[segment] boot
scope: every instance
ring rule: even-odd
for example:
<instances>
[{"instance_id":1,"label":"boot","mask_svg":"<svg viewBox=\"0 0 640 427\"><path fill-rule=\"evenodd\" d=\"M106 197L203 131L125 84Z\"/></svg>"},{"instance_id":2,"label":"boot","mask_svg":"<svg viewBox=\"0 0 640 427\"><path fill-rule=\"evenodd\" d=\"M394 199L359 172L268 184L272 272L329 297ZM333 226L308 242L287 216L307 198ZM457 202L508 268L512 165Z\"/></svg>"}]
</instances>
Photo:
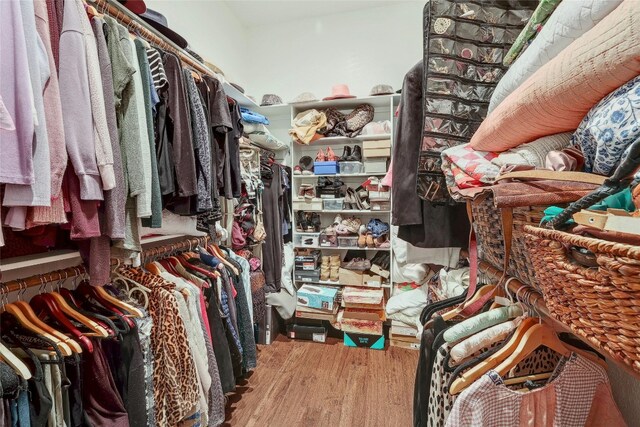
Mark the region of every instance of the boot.
<instances>
[{"instance_id":1,"label":"boot","mask_svg":"<svg viewBox=\"0 0 640 427\"><path fill-rule=\"evenodd\" d=\"M301 232L305 232L307 227L306 217L304 211L298 211L296 217L296 230Z\"/></svg>"},{"instance_id":2,"label":"boot","mask_svg":"<svg viewBox=\"0 0 640 427\"><path fill-rule=\"evenodd\" d=\"M348 160L361 162L362 160L362 149L360 146L356 145L353 148L352 153L349 159Z\"/></svg>"},{"instance_id":3,"label":"boot","mask_svg":"<svg viewBox=\"0 0 640 427\"><path fill-rule=\"evenodd\" d=\"M323 281L328 281L330 277L330 257L328 256L323 256L322 259L321 269L320 280Z\"/></svg>"},{"instance_id":4,"label":"boot","mask_svg":"<svg viewBox=\"0 0 640 427\"><path fill-rule=\"evenodd\" d=\"M341 157L340 158L341 161L347 161L351 157L352 153L351 147L346 145L345 145L343 149L343 152Z\"/></svg>"},{"instance_id":5,"label":"boot","mask_svg":"<svg viewBox=\"0 0 640 427\"><path fill-rule=\"evenodd\" d=\"M330 258L330 266L333 267L335 266L340 267L341 263L341 259L339 255L332 255Z\"/></svg>"}]
</instances>

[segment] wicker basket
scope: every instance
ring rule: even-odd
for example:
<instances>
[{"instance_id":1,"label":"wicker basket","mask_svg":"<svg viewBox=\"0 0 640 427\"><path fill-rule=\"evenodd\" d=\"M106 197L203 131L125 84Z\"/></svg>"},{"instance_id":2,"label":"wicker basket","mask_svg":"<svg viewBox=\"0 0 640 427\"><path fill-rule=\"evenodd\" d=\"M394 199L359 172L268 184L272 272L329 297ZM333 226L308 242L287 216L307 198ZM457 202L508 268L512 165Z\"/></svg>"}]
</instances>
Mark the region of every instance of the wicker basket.
<instances>
[{"instance_id":1,"label":"wicker basket","mask_svg":"<svg viewBox=\"0 0 640 427\"><path fill-rule=\"evenodd\" d=\"M541 286L546 304L552 316L569 326L573 332L587 339L595 346L607 352L614 358L632 367L636 372L640 372L640 247L621 244L598 239L583 237L560 231L527 226L525 230L526 244L532 260L538 282ZM580 265L573 260L569 253L572 246L583 247L595 254L598 266L590 268Z\"/></svg>"},{"instance_id":2,"label":"wicker basket","mask_svg":"<svg viewBox=\"0 0 640 427\"><path fill-rule=\"evenodd\" d=\"M488 192L482 199L472 202L472 208L474 227L478 244L482 252L482 258L500 270L504 269L504 241L501 212L494 204L492 195ZM544 215L543 211L547 206L512 207L513 226L511 252L509 262L508 275L518 278L522 282L538 288L533 268L525 246L523 229L525 225L539 225Z\"/></svg>"}]
</instances>

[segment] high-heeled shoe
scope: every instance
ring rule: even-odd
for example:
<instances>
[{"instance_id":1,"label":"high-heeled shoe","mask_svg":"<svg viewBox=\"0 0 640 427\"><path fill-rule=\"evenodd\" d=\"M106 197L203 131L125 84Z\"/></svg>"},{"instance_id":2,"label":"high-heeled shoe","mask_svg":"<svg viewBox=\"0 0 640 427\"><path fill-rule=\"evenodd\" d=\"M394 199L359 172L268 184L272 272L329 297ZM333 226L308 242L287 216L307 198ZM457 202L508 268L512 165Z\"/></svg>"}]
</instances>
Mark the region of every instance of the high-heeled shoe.
<instances>
[{"instance_id":1,"label":"high-heeled shoe","mask_svg":"<svg viewBox=\"0 0 640 427\"><path fill-rule=\"evenodd\" d=\"M337 161L338 159L331 147L327 147L326 152L326 161Z\"/></svg>"},{"instance_id":2,"label":"high-heeled shoe","mask_svg":"<svg viewBox=\"0 0 640 427\"><path fill-rule=\"evenodd\" d=\"M343 149L343 151L342 155L340 159L342 161L348 161L352 155L352 150L350 146L345 145Z\"/></svg>"},{"instance_id":3,"label":"high-heeled shoe","mask_svg":"<svg viewBox=\"0 0 640 427\"><path fill-rule=\"evenodd\" d=\"M319 149L319 150L316 156L315 161L320 162L327 161L326 156L322 149Z\"/></svg>"}]
</instances>

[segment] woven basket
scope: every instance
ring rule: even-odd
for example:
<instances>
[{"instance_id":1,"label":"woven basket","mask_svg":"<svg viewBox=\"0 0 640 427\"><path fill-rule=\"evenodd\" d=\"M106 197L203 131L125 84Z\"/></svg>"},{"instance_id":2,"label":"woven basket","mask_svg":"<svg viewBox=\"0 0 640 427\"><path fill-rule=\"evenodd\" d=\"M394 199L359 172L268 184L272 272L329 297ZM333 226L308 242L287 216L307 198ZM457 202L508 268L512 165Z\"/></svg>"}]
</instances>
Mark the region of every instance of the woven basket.
<instances>
[{"instance_id":1,"label":"woven basket","mask_svg":"<svg viewBox=\"0 0 640 427\"><path fill-rule=\"evenodd\" d=\"M640 372L640 247L610 242L605 240L583 237L560 231L527 226L525 230L527 249L531 257L538 282L541 286L545 301L551 315L571 328L574 333L585 338L595 346L607 352L614 358L632 367L636 372ZM584 247L596 255L598 267L588 268L576 263L570 255L571 246Z\"/></svg>"},{"instance_id":2,"label":"woven basket","mask_svg":"<svg viewBox=\"0 0 640 427\"><path fill-rule=\"evenodd\" d=\"M486 197L472 203L472 208L474 227L478 244L482 252L482 258L500 270L504 269L504 240L501 213L500 209L495 207L492 195L488 192ZM544 210L547 206L512 207L513 226L511 252L509 262L508 275L518 278L522 282L538 288L533 268L525 245L523 229L525 225L539 225L544 214Z\"/></svg>"}]
</instances>

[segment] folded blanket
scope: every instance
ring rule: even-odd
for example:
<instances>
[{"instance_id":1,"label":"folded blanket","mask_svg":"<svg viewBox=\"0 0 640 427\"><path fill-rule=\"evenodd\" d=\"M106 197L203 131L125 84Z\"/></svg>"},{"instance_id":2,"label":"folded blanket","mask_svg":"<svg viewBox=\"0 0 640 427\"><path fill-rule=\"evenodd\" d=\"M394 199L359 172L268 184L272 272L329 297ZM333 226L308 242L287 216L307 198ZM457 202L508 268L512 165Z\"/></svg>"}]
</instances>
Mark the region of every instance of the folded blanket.
<instances>
[{"instance_id":1,"label":"folded blanket","mask_svg":"<svg viewBox=\"0 0 640 427\"><path fill-rule=\"evenodd\" d=\"M428 285L425 284L419 288L392 296L387 302L386 309L387 315L391 315L395 313L402 312L410 316L412 315L419 314L428 302L428 293L427 295Z\"/></svg>"},{"instance_id":2,"label":"folded blanket","mask_svg":"<svg viewBox=\"0 0 640 427\"><path fill-rule=\"evenodd\" d=\"M560 150L570 145L572 133L568 132L543 137L528 143L524 144L502 153L491 162L500 167L509 164L525 164L537 167L544 167L546 157L551 151Z\"/></svg>"}]
</instances>

